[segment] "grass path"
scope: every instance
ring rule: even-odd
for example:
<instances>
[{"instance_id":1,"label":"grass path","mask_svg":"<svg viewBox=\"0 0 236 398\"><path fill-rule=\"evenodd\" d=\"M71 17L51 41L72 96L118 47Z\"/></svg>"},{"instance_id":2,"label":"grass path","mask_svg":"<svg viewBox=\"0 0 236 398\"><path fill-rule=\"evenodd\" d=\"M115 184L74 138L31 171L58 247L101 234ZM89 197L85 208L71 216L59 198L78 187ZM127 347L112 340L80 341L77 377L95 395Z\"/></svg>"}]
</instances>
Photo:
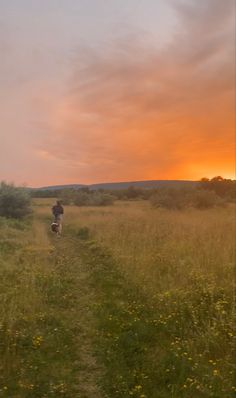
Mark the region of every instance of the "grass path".
<instances>
[{"instance_id":1,"label":"grass path","mask_svg":"<svg viewBox=\"0 0 236 398\"><path fill-rule=\"evenodd\" d=\"M96 302L96 291L90 289L90 281L89 283L90 274L88 269L82 261L77 241L70 237L63 237L55 241L54 239L56 252L55 256L59 274L61 279L61 283L66 284L63 298L66 303L66 315L63 311L67 324L74 324L75 344L78 351L77 355L78 357L74 364L75 368L78 372L78 397L85 398L100 398L101 395L98 384L101 372L101 366L98 366L94 352L93 342L96 331L95 321L91 309L93 303Z\"/></svg>"},{"instance_id":2,"label":"grass path","mask_svg":"<svg viewBox=\"0 0 236 398\"><path fill-rule=\"evenodd\" d=\"M76 241L69 236L57 240L53 235L49 240L46 221L36 217L31 227L20 227L22 231L6 226L5 233L7 250L1 253L1 280L2 286L0 312L1 317L0 328L0 397L23 398L46 398L53 397L76 398L101 398L98 383L101 371L96 362L92 345L93 333L95 329L90 309L90 303L95 301L94 292L89 289L88 280L88 271L82 262Z\"/></svg>"},{"instance_id":3,"label":"grass path","mask_svg":"<svg viewBox=\"0 0 236 398\"><path fill-rule=\"evenodd\" d=\"M69 373L74 374L72 384L66 382L61 392L65 397L69 396L73 397L90 398L100 398L101 394L98 384L102 366L98 366L94 353L93 341L96 328L94 324L94 318L90 308L92 303L96 301L95 290L89 289L89 271L81 259L80 251L78 245L78 241L70 235L59 239L52 236L50 242L53 246L53 253L47 260L50 267L53 263L58 282L56 289L51 291L49 286L49 300L54 301L55 309L65 325L65 329L69 328L72 333L71 341L75 351L71 353L73 358L68 365L68 369ZM45 223L37 221L37 235L41 230L43 240L47 234ZM70 348L69 343L67 348Z\"/></svg>"}]
</instances>

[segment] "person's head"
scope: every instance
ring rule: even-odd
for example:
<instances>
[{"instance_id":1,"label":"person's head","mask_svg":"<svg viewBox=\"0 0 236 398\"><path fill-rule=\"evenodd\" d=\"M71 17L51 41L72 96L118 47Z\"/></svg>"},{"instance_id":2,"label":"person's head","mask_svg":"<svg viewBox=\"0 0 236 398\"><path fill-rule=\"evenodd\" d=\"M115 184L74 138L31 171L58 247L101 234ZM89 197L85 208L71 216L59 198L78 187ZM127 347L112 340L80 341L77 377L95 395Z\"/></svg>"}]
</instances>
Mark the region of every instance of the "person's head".
<instances>
[{"instance_id":1,"label":"person's head","mask_svg":"<svg viewBox=\"0 0 236 398\"><path fill-rule=\"evenodd\" d=\"M56 203L59 207L61 204L62 203L58 200L57 199Z\"/></svg>"}]
</instances>

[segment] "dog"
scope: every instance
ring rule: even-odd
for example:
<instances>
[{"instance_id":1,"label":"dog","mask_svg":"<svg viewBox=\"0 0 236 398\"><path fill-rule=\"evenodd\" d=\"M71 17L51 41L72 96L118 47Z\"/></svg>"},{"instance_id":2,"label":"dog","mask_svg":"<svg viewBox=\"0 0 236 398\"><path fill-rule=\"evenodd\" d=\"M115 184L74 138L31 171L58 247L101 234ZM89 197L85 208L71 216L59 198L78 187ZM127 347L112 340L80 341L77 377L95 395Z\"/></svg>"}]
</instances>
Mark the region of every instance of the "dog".
<instances>
[{"instance_id":1,"label":"dog","mask_svg":"<svg viewBox=\"0 0 236 398\"><path fill-rule=\"evenodd\" d=\"M55 220L51 225L51 228L52 232L57 233L55 234L59 234L60 232L60 227L59 222L58 224Z\"/></svg>"}]
</instances>

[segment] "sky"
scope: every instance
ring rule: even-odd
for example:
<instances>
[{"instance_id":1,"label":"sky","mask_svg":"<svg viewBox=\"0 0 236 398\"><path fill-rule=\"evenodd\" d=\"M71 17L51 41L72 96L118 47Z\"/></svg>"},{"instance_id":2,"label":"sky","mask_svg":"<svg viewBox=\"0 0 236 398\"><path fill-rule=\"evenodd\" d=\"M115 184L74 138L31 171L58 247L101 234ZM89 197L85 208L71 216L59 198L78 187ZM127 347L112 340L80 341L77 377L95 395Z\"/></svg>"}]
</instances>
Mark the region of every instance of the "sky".
<instances>
[{"instance_id":1,"label":"sky","mask_svg":"<svg viewBox=\"0 0 236 398\"><path fill-rule=\"evenodd\" d=\"M227 178L235 178L235 4L233 0L21 0L0 0L0 180L36 187L45 185L162 179L182 179L193 180L220 175Z\"/></svg>"}]
</instances>

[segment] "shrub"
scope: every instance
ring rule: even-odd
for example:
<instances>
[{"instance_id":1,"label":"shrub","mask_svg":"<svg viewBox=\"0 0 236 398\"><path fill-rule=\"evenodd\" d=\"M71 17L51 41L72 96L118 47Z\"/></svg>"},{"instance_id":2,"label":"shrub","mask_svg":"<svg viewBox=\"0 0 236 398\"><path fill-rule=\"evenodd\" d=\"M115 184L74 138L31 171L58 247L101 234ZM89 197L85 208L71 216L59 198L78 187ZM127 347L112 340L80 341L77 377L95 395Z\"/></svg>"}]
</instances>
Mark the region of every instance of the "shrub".
<instances>
[{"instance_id":1,"label":"shrub","mask_svg":"<svg viewBox=\"0 0 236 398\"><path fill-rule=\"evenodd\" d=\"M113 204L114 202L114 198L111 194L105 193L96 192L90 196L89 203L92 206L108 206Z\"/></svg>"},{"instance_id":2,"label":"shrub","mask_svg":"<svg viewBox=\"0 0 236 398\"><path fill-rule=\"evenodd\" d=\"M161 189L156 192L151 198L151 202L153 206L158 207L163 207L169 209L175 209L180 210L188 207L192 207L200 209L206 209L211 208L215 206L224 205L225 201L217 195L214 191L198 189L173 189Z\"/></svg>"},{"instance_id":3,"label":"shrub","mask_svg":"<svg viewBox=\"0 0 236 398\"><path fill-rule=\"evenodd\" d=\"M64 205L69 205L73 203L75 199L76 195L76 191L72 189L65 189L61 191L59 196L61 201Z\"/></svg>"},{"instance_id":4,"label":"shrub","mask_svg":"<svg viewBox=\"0 0 236 398\"><path fill-rule=\"evenodd\" d=\"M150 200L153 206L158 207L163 207L169 209L176 209L180 210L188 206L189 202L189 199L192 191L191 191L184 189L179 189L172 188L168 189L160 189L152 196L151 196Z\"/></svg>"},{"instance_id":5,"label":"shrub","mask_svg":"<svg viewBox=\"0 0 236 398\"><path fill-rule=\"evenodd\" d=\"M113 204L115 199L113 195L107 193L99 192L93 192L89 193L80 191L81 192L78 192L74 200L74 204L77 206L106 206L111 205Z\"/></svg>"},{"instance_id":6,"label":"shrub","mask_svg":"<svg viewBox=\"0 0 236 398\"><path fill-rule=\"evenodd\" d=\"M26 189L7 184L3 182L0 185L0 216L8 218L22 218L31 213L31 206L30 208L31 201L30 196Z\"/></svg>"},{"instance_id":7,"label":"shrub","mask_svg":"<svg viewBox=\"0 0 236 398\"><path fill-rule=\"evenodd\" d=\"M222 205L225 203L224 202L214 191L202 190L196 190L196 191L193 198L193 207L200 209L208 209L218 205Z\"/></svg>"},{"instance_id":8,"label":"shrub","mask_svg":"<svg viewBox=\"0 0 236 398\"><path fill-rule=\"evenodd\" d=\"M226 179L220 176L217 176L211 179L206 178L202 178L200 182L199 183L199 188L201 189L215 192L217 195L223 198L233 199L235 198L236 190L236 180Z\"/></svg>"},{"instance_id":9,"label":"shrub","mask_svg":"<svg viewBox=\"0 0 236 398\"><path fill-rule=\"evenodd\" d=\"M89 194L85 192L79 191L75 196L74 200L74 204L77 206L85 206L89 204Z\"/></svg>"}]
</instances>

